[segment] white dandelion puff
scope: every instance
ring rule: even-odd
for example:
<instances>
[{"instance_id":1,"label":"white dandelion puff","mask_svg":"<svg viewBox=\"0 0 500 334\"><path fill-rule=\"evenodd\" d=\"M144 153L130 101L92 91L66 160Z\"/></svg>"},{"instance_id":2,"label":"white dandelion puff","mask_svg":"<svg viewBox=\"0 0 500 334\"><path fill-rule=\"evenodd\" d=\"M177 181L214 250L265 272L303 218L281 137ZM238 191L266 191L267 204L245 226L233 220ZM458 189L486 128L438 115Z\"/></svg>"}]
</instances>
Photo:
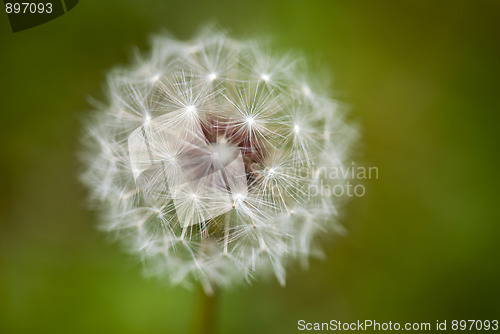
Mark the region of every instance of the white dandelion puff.
<instances>
[{"instance_id":1,"label":"white dandelion puff","mask_svg":"<svg viewBox=\"0 0 500 334\"><path fill-rule=\"evenodd\" d=\"M310 190L324 182L332 182L321 169L345 165L358 132L346 120L337 102L312 90L319 83L305 81L306 75L297 64L303 60L290 56L278 57L267 52L260 44L249 41L235 41L222 32L207 31L187 43L164 36L155 36L150 54L137 56L133 66L112 71L108 77L108 103L99 107L87 124L83 158L86 168L82 178L102 212L103 228L114 232L134 252L140 254L154 274L168 276L173 283L188 284L199 280L208 293L214 288L252 279L267 272L273 273L281 284L285 284L287 264L297 258L306 264L309 256L318 254L316 237L331 230L341 232L336 215L340 199Z\"/></svg>"}]
</instances>

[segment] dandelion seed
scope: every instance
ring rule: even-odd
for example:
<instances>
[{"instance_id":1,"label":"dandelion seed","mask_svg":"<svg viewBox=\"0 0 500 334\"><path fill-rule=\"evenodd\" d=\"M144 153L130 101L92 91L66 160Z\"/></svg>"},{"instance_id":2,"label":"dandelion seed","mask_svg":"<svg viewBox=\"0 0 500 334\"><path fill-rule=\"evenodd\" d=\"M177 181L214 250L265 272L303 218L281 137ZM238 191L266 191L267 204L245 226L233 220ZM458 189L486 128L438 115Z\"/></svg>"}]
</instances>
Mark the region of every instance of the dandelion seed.
<instances>
[{"instance_id":1,"label":"dandelion seed","mask_svg":"<svg viewBox=\"0 0 500 334\"><path fill-rule=\"evenodd\" d=\"M302 88L302 90L305 96L309 97L311 96L311 92L310 88L306 85L303 85Z\"/></svg>"},{"instance_id":2,"label":"dandelion seed","mask_svg":"<svg viewBox=\"0 0 500 334\"><path fill-rule=\"evenodd\" d=\"M152 83L156 83L160 78L160 76L161 75L157 74L155 75L150 79Z\"/></svg>"},{"instance_id":3,"label":"dandelion seed","mask_svg":"<svg viewBox=\"0 0 500 334\"><path fill-rule=\"evenodd\" d=\"M208 76L209 81L213 81L217 78L217 74L215 73L210 73Z\"/></svg>"},{"instance_id":4,"label":"dandelion seed","mask_svg":"<svg viewBox=\"0 0 500 334\"><path fill-rule=\"evenodd\" d=\"M195 113L197 111L196 106L192 105L187 105L185 109L187 113Z\"/></svg>"}]
</instances>

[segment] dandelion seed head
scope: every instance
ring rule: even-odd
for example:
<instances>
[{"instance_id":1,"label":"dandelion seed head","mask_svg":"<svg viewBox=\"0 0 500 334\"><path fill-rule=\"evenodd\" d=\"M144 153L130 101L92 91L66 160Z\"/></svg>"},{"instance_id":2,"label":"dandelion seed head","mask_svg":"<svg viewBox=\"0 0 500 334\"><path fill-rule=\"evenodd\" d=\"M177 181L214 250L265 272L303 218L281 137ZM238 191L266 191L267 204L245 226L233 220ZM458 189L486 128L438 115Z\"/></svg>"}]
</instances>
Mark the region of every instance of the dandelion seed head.
<instances>
[{"instance_id":1,"label":"dandelion seed head","mask_svg":"<svg viewBox=\"0 0 500 334\"><path fill-rule=\"evenodd\" d=\"M192 114L192 113L196 113L197 109L195 105L189 105L187 106L186 106L185 110L187 111L185 112Z\"/></svg>"},{"instance_id":2,"label":"dandelion seed head","mask_svg":"<svg viewBox=\"0 0 500 334\"><path fill-rule=\"evenodd\" d=\"M208 76L208 80L210 81L214 81L217 77L217 74L215 73L210 73Z\"/></svg>"},{"instance_id":3,"label":"dandelion seed head","mask_svg":"<svg viewBox=\"0 0 500 334\"><path fill-rule=\"evenodd\" d=\"M305 96L309 97L312 94L310 89L307 85L303 85L302 88L302 90Z\"/></svg>"},{"instance_id":4,"label":"dandelion seed head","mask_svg":"<svg viewBox=\"0 0 500 334\"><path fill-rule=\"evenodd\" d=\"M155 75L150 78L152 79L150 79L152 83L156 83L160 78L160 74L155 74Z\"/></svg>"},{"instance_id":5,"label":"dandelion seed head","mask_svg":"<svg viewBox=\"0 0 500 334\"><path fill-rule=\"evenodd\" d=\"M344 199L319 192L315 189L319 184L332 182L321 170L332 165L343 166L356 140L356 128L347 122L337 102L312 89L321 85L312 80L306 85L304 79L307 75L301 66L302 59L268 53L265 47L253 41L236 41L220 31L206 30L186 43L163 35L154 38L151 52L142 56L128 67L109 73L107 85L109 100L96 111L86 126L83 181L89 188L92 199L101 206L103 229L116 234L131 251L140 255L151 274L168 277L175 285L199 281L209 293L215 286L229 286L272 272L282 285L286 279L286 267L297 259L303 261L319 252L317 237L325 232L341 230L336 222L337 209Z\"/></svg>"}]
</instances>

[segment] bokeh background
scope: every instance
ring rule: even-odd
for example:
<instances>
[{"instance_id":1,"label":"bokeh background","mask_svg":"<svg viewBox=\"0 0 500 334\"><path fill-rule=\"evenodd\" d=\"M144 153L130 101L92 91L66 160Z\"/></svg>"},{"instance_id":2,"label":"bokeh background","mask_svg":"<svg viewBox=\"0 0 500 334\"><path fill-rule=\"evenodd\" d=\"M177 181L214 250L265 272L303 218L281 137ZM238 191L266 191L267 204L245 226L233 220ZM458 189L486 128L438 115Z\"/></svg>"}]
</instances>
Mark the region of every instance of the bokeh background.
<instances>
[{"instance_id":1,"label":"bokeh background","mask_svg":"<svg viewBox=\"0 0 500 334\"><path fill-rule=\"evenodd\" d=\"M71 12L39 27L13 34L4 13L0 17L0 333L185 333L190 327L197 293L142 277L140 264L96 230L96 213L87 210L85 189L76 181L81 168L76 158L81 121L89 112L88 96L103 99L101 89L107 68L128 62L133 45L147 51L149 34L166 29L183 39L190 36L201 26L212 21L229 30L236 37L270 35L277 50L301 49L315 66L334 76L332 94L352 107L352 115L363 127L362 165L379 167L379 179L366 182L367 196L351 201L342 218L349 233L343 237L335 237L324 243L327 260L313 260L308 271L290 267L286 289L274 281L263 281L222 293L218 302L217 328L220 333L296 333L298 319L313 322L369 320L400 322L431 322L458 319L498 319L500 314L500 217L499 213L500 81L500 1L316 1L312 0L260 1L107 1L89 0L80 2Z\"/></svg>"}]
</instances>

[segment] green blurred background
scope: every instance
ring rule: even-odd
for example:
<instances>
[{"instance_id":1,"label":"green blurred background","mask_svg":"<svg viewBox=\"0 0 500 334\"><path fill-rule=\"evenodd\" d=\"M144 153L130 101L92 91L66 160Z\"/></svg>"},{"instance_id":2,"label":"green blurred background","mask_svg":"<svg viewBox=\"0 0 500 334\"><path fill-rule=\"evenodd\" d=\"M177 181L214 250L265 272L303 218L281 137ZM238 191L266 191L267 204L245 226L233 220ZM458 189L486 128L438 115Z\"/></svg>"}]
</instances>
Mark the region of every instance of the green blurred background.
<instances>
[{"instance_id":1,"label":"green blurred background","mask_svg":"<svg viewBox=\"0 0 500 334\"><path fill-rule=\"evenodd\" d=\"M500 318L499 166L500 126L500 1L213 1L82 1L66 15L41 26L12 35L5 13L0 15L0 333L183 333L189 329L197 294L141 276L141 265L96 230L96 214L87 209L85 191L76 179L81 168L76 159L81 121L89 111L88 96L103 99L101 90L106 70L117 64L127 64L133 45L147 51L149 34L166 28L181 38L189 38L202 24L214 22L230 30L233 36L271 36L277 49L302 49L312 63L325 65L334 77L335 96L350 105L363 130L363 165L378 166L380 179L367 182L367 196L351 201L343 219L349 235L332 238L325 245L327 260L313 260L308 271L290 268L286 289L271 280L221 293L219 304L218 329L220 333L297 333L297 320L312 322L370 320L397 322Z\"/></svg>"}]
</instances>

